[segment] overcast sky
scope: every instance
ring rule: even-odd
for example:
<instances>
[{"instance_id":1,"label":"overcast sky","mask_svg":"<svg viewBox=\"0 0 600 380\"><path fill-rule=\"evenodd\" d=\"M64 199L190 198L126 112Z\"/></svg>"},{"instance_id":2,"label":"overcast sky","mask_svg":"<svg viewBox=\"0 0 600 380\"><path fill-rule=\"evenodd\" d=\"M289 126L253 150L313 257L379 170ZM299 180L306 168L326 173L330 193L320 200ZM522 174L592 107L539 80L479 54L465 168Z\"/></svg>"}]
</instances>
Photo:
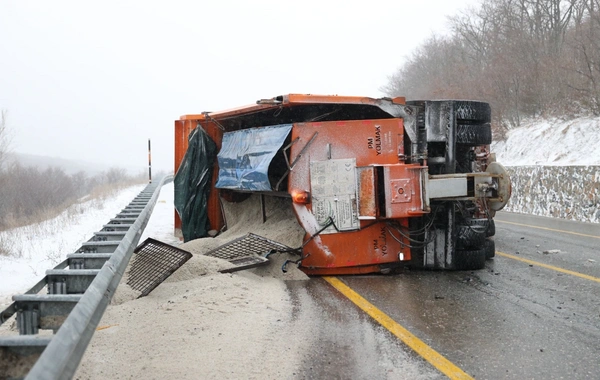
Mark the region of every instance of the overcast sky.
<instances>
[{"instance_id":1,"label":"overcast sky","mask_svg":"<svg viewBox=\"0 0 600 380\"><path fill-rule=\"evenodd\" d=\"M384 95L379 90L416 47L434 33L443 34L447 29L447 17L476 4L479 0L399 0L335 1L331 0L275 1L260 0L170 1L122 1L0 0L0 108L8 111L8 123L13 135L12 151L94 162L143 170L147 167L147 138L152 139L154 169L173 170L173 121L181 115L220 110L253 103L258 99L290 93L334 94L379 97Z\"/></svg>"}]
</instances>

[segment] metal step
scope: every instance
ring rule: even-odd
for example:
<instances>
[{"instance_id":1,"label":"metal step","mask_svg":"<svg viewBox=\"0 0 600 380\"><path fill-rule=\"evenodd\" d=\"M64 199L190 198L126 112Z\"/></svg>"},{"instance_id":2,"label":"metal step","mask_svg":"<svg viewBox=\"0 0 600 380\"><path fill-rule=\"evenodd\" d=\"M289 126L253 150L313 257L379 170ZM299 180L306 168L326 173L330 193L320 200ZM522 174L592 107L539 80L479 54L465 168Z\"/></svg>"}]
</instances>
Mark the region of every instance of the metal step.
<instances>
[{"instance_id":1,"label":"metal step","mask_svg":"<svg viewBox=\"0 0 600 380\"><path fill-rule=\"evenodd\" d=\"M125 213L127 214L117 214L114 219L121 220L127 219L132 221L133 222L138 218L134 215L130 214Z\"/></svg>"},{"instance_id":2,"label":"metal step","mask_svg":"<svg viewBox=\"0 0 600 380\"><path fill-rule=\"evenodd\" d=\"M123 218L116 217L118 218L114 218L110 219L110 224L120 224L118 223L125 224L132 224L138 219L136 218L129 218L121 217Z\"/></svg>"},{"instance_id":3,"label":"metal step","mask_svg":"<svg viewBox=\"0 0 600 380\"><path fill-rule=\"evenodd\" d=\"M82 243L81 247L76 251L79 253L113 253L116 249L120 243L120 241L91 241Z\"/></svg>"},{"instance_id":4,"label":"metal step","mask_svg":"<svg viewBox=\"0 0 600 380\"><path fill-rule=\"evenodd\" d=\"M59 295L55 294L49 295L25 294L23 295L16 295L12 297L16 304L17 312L17 325L20 335L30 335L37 334L39 329L57 331L62 325L64 321L76 304L81 299L81 295Z\"/></svg>"},{"instance_id":5,"label":"metal step","mask_svg":"<svg viewBox=\"0 0 600 380\"><path fill-rule=\"evenodd\" d=\"M127 232L129 228L133 226L133 224L123 223L112 223L108 224L105 224L102 229L101 231L123 231Z\"/></svg>"},{"instance_id":6,"label":"metal step","mask_svg":"<svg viewBox=\"0 0 600 380\"><path fill-rule=\"evenodd\" d=\"M94 237L89 241L118 241L122 240L125 235L127 231L100 231L94 233Z\"/></svg>"},{"instance_id":7,"label":"metal step","mask_svg":"<svg viewBox=\"0 0 600 380\"><path fill-rule=\"evenodd\" d=\"M46 280L48 292L50 294L83 294L87 289L99 272L99 270L95 269L59 270L54 269L46 271Z\"/></svg>"},{"instance_id":8,"label":"metal step","mask_svg":"<svg viewBox=\"0 0 600 380\"><path fill-rule=\"evenodd\" d=\"M136 216L138 215L143 211L139 210L130 210L124 209L118 214L121 215L134 215Z\"/></svg>"},{"instance_id":9,"label":"metal step","mask_svg":"<svg viewBox=\"0 0 600 380\"><path fill-rule=\"evenodd\" d=\"M112 256L112 254L102 254L80 253L67 255L68 265L70 269L101 269L105 262L109 260Z\"/></svg>"},{"instance_id":10,"label":"metal step","mask_svg":"<svg viewBox=\"0 0 600 380\"><path fill-rule=\"evenodd\" d=\"M19 379L23 378L29 373L31 369L38 360L45 349L49 344L52 338L26 335L21 336L7 337L0 337L0 377L10 379Z\"/></svg>"}]
</instances>

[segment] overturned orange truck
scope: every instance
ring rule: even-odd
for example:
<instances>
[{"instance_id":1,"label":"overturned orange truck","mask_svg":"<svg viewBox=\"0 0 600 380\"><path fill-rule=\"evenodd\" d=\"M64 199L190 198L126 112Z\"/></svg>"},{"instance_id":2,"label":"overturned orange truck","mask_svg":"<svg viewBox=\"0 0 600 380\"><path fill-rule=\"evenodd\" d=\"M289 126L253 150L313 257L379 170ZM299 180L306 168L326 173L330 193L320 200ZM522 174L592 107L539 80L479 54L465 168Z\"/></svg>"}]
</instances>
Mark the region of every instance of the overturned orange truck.
<instances>
[{"instance_id":1,"label":"overturned orange truck","mask_svg":"<svg viewBox=\"0 0 600 380\"><path fill-rule=\"evenodd\" d=\"M309 275L355 274L391 271L399 267L462 270L483 268L487 259L494 256L494 213L505 206L511 194L510 179L504 168L490 151L492 136L490 124L491 111L488 103L458 100L407 101L403 98L379 98L291 94L258 101L252 105L223 111L186 115L175 121L175 171L182 180L175 182L175 228L182 230L185 241L207 236L209 230L222 230L224 222L220 202L240 200L252 193L289 198L298 222L306 230L299 268Z\"/></svg>"}]
</instances>

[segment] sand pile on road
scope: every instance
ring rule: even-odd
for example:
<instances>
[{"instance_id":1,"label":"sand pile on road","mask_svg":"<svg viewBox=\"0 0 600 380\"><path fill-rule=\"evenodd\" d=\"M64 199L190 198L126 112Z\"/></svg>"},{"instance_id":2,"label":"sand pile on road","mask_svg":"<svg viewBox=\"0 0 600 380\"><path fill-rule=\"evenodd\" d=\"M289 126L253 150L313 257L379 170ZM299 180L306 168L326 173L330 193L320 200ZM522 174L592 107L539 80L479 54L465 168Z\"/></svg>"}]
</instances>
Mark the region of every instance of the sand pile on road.
<instances>
[{"instance_id":1,"label":"sand pile on road","mask_svg":"<svg viewBox=\"0 0 600 380\"><path fill-rule=\"evenodd\" d=\"M217 274L218 271L232 267L233 265L227 261L221 259L199 255L195 255L179 269L168 278L164 282L178 282L192 279L210 274Z\"/></svg>"},{"instance_id":2,"label":"sand pile on road","mask_svg":"<svg viewBox=\"0 0 600 380\"><path fill-rule=\"evenodd\" d=\"M298 350L289 351L292 346L297 347L298 341L291 342L286 338L287 332L281 328L290 322L291 303L283 281L241 272L232 274L208 274L199 278L163 283L148 296L108 308L86 353L76 377L81 379L166 378L185 378L189 379L210 378L228 379L237 378L287 378L298 366L301 359Z\"/></svg>"},{"instance_id":3,"label":"sand pile on road","mask_svg":"<svg viewBox=\"0 0 600 380\"><path fill-rule=\"evenodd\" d=\"M210 261L208 257L199 256L237 238L243 237L249 232L283 244L291 248L297 248L301 246L305 232L297 222L289 199L272 197L265 197L266 222L262 224L262 219L259 196L253 196L243 202L239 203L230 203L224 202L224 212L228 230L214 238L206 238L194 240L181 245L180 248L190 252L195 256L179 270L170 277L187 276L202 275L205 268L210 267L210 263L214 263L213 272L227 268L228 263L224 261ZM253 269L252 272L263 277L268 276L285 280L305 280L309 278L292 263L286 266L288 272L284 273L281 268L285 260L297 260L300 256L288 253L274 254L268 258L271 262L269 266ZM170 278L166 281L175 281ZM191 264L187 269L188 263Z\"/></svg>"},{"instance_id":4,"label":"sand pile on road","mask_svg":"<svg viewBox=\"0 0 600 380\"><path fill-rule=\"evenodd\" d=\"M77 372L76 377L81 379L114 378L217 378L222 379L245 378L289 378L302 360L302 353L309 343L296 339L290 342L286 328L292 321L291 311L293 306L283 280L304 280L308 278L291 263L286 274L281 271L282 261L299 258L291 254L272 255L273 261L269 267L221 275L218 271L232 265L224 260L203 256L206 252L249 232L256 234L292 247L300 247L304 231L297 223L288 199L266 198L267 223L261 223L260 198L254 196L240 204L224 204L229 230L215 238L198 239L181 245L182 249L190 251L194 256L146 297L135 299L138 293L126 286L124 278L111 304L107 309Z\"/></svg>"},{"instance_id":5,"label":"sand pile on road","mask_svg":"<svg viewBox=\"0 0 600 380\"><path fill-rule=\"evenodd\" d=\"M209 237L186 242L178 247L192 253L193 257L168 278L164 282L174 282L192 279L209 274L215 274L220 270L230 268L231 264L225 260L204 256L208 252L237 238L242 237L250 232L296 249L301 246L305 232L297 222L289 199L272 197L265 197L266 222L262 224L262 214L259 196L253 196L241 203L223 202L223 209L228 226L226 231L214 238ZM293 262L286 265L287 272L282 272L282 267L287 260L296 261L300 256L289 253L281 253L269 256L270 263L267 267L254 268L249 271L261 277L271 277L286 280L307 280L308 278ZM137 298L141 293L126 286L127 280L126 273L110 304L117 305Z\"/></svg>"}]
</instances>

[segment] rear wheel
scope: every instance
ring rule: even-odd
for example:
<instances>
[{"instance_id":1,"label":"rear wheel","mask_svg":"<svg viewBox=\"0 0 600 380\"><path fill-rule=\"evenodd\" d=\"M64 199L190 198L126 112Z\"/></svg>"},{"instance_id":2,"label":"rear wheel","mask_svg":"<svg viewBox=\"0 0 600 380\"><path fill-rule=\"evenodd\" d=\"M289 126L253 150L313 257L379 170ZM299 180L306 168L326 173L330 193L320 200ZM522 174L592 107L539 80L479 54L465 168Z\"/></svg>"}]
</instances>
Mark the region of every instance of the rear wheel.
<instances>
[{"instance_id":1,"label":"rear wheel","mask_svg":"<svg viewBox=\"0 0 600 380\"><path fill-rule=\"evenodd\" d=\"M471 219L465 220L466 224L473 225L481 226L485 229L486 237L490 237L495 235L495 224L494 219L490 218L483 218L481 219Z\"/></svg>"},{"instance_id":2,"label":"rear wheel","mask_svg":"<svg viewBox=\"0 0 600 380\"><path fill-rule=\"evenodd\" d=\"M471 146L487 145L491 144L492 140L492 134L491 127L489 123L480 125L470 124L461 124L457 125L456 136L456 144L463 144Z\"/></svg>"},{"instance_id":3,"label":"rear wheel","mask_svg":"<svg viewBox=\"0 0 600 380\"><path fill-rule=\"evenodd\" d=\"M486 226L476 224L472 222L468 222L470 223L462 225L457 225L457 247L460 249L476 249L481 248L483 244L486 237Z\"/></svg>"},{"instance_id":4,"label":"rear wheel","mask_svg":"<svg viewBox=\"0 0 600 380\"><path fill-rule=\"evenodd\" d=\"M484 243L483 249L485 252L486 259L489 259L495 257L495 241L490 239L486 239Z\"/></svg>"},{"instance_id":5,"label":"rear wheel","mask_svg":"<svg viewBox=\"0 0 600 380\"><path fill-rule=\"evenodd\" d=\"M495 234L495 223L494 219L489 218L489 225L487 231L487 236L490 237L494 236Z\"/></svg>"},{"instance_id":6,"label":"rear wheel","mask_svg":"<svg viewBox=\"0 0 600 380\"><path fill-rule=\"evenodd\" d=\"M491 109L488 103L473 101L462 101L458 100L454 102L454 109L457 120L460 125L460 121L465 121L470 124L473 123L482 124L491 122Z\"/></svg>"},{"instance_id":7,"label":"rear wheel","mask_svg":"<svg viewBox=\"0 0 600 380\"><path fill-rule=\"evenodd\" d=\"M485 268L486 255L486 251L482 248L483 249L471 250L456 250L454 260L454 269L459 270L476 270Z\"/></svg>"}]
</instances>

